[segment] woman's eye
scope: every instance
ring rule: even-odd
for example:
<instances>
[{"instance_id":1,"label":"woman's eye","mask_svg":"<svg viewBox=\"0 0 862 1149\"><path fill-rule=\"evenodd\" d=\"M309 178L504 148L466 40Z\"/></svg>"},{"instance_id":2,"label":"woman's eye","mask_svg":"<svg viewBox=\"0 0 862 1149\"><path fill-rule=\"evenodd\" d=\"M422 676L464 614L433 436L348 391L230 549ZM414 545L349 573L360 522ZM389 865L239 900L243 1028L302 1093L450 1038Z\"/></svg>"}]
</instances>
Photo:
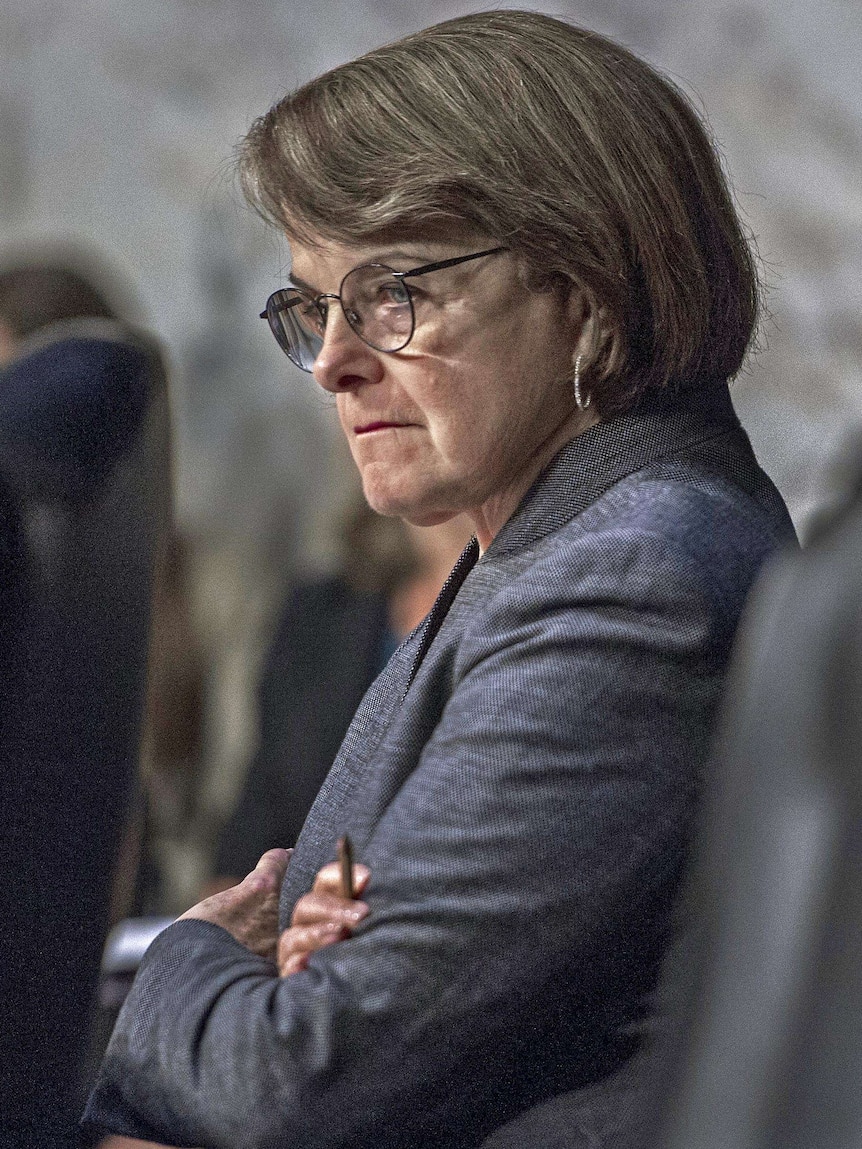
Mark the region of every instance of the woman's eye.
<instances>
[{"instance_id":1,"label":"woman's eye","mask_svg":"<svg viewBox=\"0 0 862 1149\"><path fill-rule=\"evenodd\" d=\"M402 283L388 283L381 286L380 290L380 294L384 301L398 305L407 305L410 299L410 295L406 286Z\"/></svg>"}]
</instances>

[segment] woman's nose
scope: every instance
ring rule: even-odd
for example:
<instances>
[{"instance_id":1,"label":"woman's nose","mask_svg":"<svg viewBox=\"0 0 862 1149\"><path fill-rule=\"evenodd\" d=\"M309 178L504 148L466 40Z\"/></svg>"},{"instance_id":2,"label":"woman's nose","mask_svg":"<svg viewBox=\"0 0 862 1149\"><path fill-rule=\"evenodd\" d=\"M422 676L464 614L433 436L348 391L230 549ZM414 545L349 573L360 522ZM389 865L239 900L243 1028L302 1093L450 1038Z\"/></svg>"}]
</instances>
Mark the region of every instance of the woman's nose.
<instances>
[{"instance_id":1,"label":"woman's nose","mask_svg":"<svg viewBox=\"0 0 862 1149\"><path fill-rule=\"evenodd\" d=\"M334 305L329 310L321 349L314 363L312 374L318 384L326 390L335 393L379 379L383 369L380 354L363 342L349 324L340 306Z\"/></svg>"}]
</instances>

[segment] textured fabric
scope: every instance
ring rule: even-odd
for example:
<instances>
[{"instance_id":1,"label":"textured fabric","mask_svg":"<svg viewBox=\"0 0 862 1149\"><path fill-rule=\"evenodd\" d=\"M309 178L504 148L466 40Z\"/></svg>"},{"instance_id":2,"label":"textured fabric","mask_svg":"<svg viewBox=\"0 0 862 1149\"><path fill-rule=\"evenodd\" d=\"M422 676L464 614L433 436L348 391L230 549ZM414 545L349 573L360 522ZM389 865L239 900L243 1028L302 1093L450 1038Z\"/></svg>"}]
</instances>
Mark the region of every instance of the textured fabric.
<instances>
[{"instance_id":1,"label":"textured fabric","mask_svg":"<svg viewBox=\"0 0 862 1149\"><path fill-rule=\"evenodd\" d=\"M564 447L480 560L471 544L425 623L403 643L365 697L300 836L281 895L282 924L346 830L371 873L370 915L351 939L313 956L308 970L283 981L216 925L186 921L168 928L148 952L118 1024L87 1117L103 1127L193 1147L414 1148L520 1144L617 1147L644 1143L649 1082L662 1044L647 1039L661 1029L652 1001L686 850L703 761L737 618L758 566L792 531L782 502L757 466L722 385L701 396L664 400L590 430ZM529 1126L529 1142L503 1127L509 1119Z\"/></svg>"}]
</instances>

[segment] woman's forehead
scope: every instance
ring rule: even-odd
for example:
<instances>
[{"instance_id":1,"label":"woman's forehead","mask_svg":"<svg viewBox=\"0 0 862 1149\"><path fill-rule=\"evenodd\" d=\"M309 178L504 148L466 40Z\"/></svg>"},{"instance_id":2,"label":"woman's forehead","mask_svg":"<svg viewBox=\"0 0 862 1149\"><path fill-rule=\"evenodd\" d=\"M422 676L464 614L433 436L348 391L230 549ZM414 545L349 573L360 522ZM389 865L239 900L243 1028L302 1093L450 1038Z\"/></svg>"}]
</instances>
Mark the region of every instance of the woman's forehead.
<instances>
[{"instance_id":1,"label":"woman's forehead","mask_svg":"<svg viewBox=\"0 0 862 1149\"><path fill-rule=\"evenodd\" d=\"M412 225L401 228L390 228L373 236L354 241L315 236L299 239L287 236L292 274L308 281L310 274L346 273L354 267L369 263L381 263L410 266L460 253L461 249L469 250L472 245L486 243L487 238L465 228L449 228L431 227L425 229Z\"/></svg>"},{"instance_id":2,"label":"woman's forehead","mask_svg":"<svg viewBox=\"0 0 862 1149\"><path fill-rule=\"evenodd\" d=\"M294 241L289 244L291 275L292 280L299 285L320 289L320 283L331 285L338 282L353 268L369 263L402 264L409 265L423 262L425 247L405 241L401 243L371 243L351 244L329 241L310 244Z\"/></svg>"}]
</instances>

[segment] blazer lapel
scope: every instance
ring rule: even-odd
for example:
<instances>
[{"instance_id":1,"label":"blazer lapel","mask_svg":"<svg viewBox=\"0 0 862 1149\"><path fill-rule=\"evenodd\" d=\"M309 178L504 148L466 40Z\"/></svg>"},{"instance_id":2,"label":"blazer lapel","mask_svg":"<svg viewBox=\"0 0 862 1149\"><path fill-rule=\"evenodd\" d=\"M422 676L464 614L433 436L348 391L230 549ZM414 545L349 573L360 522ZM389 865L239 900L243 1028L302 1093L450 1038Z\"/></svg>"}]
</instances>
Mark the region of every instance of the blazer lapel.
<instances>
[{"instance_id":1,"label":"blazer lapel","mask_svg":"<svg viewBox=\"0 0 862 1149\"><path fill-rule=\"evenodd\" d=\"M420 627L418 643L409 675L402 694L403 701L429 648L465 579L477 561L479 553L478 541L473 537L462 553L439 593L433 607Z\"/></svg>"}]
</instances>

